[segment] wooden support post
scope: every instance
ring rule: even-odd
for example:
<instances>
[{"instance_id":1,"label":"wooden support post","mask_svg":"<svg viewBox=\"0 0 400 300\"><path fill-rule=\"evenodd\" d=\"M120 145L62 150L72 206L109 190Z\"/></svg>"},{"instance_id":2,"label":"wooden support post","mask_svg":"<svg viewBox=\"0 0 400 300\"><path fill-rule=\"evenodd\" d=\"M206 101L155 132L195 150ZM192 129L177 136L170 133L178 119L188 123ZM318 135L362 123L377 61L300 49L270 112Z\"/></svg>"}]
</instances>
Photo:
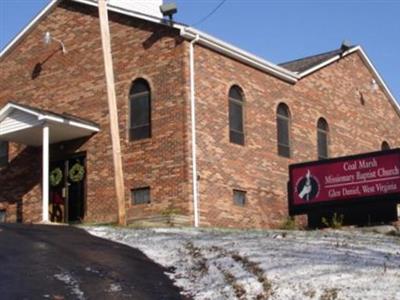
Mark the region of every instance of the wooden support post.
<instances>
[{"instance_id":1,"label":"wooden support post","mask_svg":"<svg viewBox=\"0 0 400 300\"><path fill-rule=\"evenodd\" d=\"M101 30L101 36L103 51L105 70L106 80L108 99L109 113L113 155L114 171L115 185L118 208L118 221L120 225L126 225L125 198L124 182L122 164L119 128L117 105L116 98L112 57L111 48L110 33L106 0L99 0L98 2L100 26Z\"/></svg>"}]
</instances>

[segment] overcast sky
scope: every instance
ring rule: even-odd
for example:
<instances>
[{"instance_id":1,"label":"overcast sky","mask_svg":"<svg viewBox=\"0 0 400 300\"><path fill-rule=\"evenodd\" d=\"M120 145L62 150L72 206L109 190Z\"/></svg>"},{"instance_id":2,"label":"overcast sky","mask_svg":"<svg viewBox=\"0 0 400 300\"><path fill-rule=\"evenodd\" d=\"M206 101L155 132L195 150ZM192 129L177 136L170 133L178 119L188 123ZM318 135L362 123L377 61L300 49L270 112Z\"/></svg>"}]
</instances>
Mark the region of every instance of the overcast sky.
<instances>
[{"instance_id":1,"label":"overcast sky","mask_svg":"<svg viewBox=\"0 0 400 300\"><path fill-rule=\"evenodd\" d=\"M195 27L206 32L262 57L269 61L277 63L339 48L341 42L345 39L362 46L378 70L397 99L400 100L400 0L299 0L228 0L211 16L207 20ZM12 39L50 0L0 0L0 50ZM177 0L178 10L176 20L191 25L197 22L209 14L221 1L217 0Z\"/></svg>"}]
</instances>

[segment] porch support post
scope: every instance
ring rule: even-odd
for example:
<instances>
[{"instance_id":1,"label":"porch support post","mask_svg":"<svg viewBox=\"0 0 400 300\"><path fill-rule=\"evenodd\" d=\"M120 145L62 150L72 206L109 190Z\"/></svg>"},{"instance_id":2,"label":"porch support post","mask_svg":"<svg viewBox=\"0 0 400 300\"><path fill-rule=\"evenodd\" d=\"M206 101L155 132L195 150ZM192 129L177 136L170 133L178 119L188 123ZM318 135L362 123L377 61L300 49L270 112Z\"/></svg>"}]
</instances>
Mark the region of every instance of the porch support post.
<instances>
[{"instance_id":1,"label":"porch support post","mask_svg":"<svg viewBox=\"0 0 400 300\"><path fill-rule=\"evenodd\" d=\"M45 123L43 127L42 156L42 211L42 222L49 222L49 126Z\"/></svg>"}]
</instances>

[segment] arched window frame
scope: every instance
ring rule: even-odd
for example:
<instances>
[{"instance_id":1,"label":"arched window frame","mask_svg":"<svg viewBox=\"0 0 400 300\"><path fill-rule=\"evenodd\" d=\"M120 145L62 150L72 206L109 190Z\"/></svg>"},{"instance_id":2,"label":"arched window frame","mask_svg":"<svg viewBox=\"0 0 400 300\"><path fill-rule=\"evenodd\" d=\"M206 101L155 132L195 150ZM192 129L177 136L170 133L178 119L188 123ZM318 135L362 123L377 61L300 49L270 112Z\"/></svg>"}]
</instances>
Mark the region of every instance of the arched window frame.
<instances>
[{"instance_id":1,"label":"arched window frame","mask_svg":"<svg viewBox=\"0 0 400 300\"><path fill-rule=\"evenodd\" d=\"M233 85L229 91L228 99L229 105L228 103L229 109L229 138L230 142L240 145L245 145L245 135L244 106L244 94L242 89L238 85Z\"/></svg>"},{"instance_id":2,"label":"arched window frame","mask_svg":"<svg viewBox=\"0 0 400 300\"><path fill-rule=\"evenodd\" d=\"M151 89L149 84L146 80L142 78L138 78L132 82L129 94L129 140L134 141L149 138L151 138L151 113L152 107L151 102ZM140 106L138 101L140 101L141 106Z\"/></svg>"},{"instance_id":3,"label":"arched window frame","mask_svg":"<svg viewBox=\"0 0 400 300\"><path fill-rule=\"evenodd\" d=\"M284 103L280 103L277 107L276 113L277 131L277 143L278 155L283 157L290 158L291 156L291 115L289 107Z\"/></svg>"},{"instance_id":4,"label":"arched window frame","mask_svg":"<svg viewBox=\"0 0 400 300\"><path fill-rule=\"evenodd\" d=\"M382 151L389 150L391 149L389 143L385 140L384 140L381 145L381 149Z\"/></svg>"},{"instance_id":5,"label":"arched window frame","mask_svg":"<svg viewBox=\"0 0 400 300\"><path fill-rule=\"evenodd\" d=\"M328 123L325 118L322 117L318 119L317 124L317 152L318 160L328 159L329 157L329 127Z\"/></svg>"}]
</instances>

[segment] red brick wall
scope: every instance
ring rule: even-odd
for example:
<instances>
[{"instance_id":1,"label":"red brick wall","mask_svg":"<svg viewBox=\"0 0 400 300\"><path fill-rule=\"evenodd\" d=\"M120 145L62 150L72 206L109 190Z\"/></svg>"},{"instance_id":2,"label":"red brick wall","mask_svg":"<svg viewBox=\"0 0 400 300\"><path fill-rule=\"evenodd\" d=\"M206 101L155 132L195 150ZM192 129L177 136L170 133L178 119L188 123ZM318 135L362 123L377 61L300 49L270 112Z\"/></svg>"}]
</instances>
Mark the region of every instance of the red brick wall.
<instances>
[{"instance_id":1,"label":"red brick wall","mask_svg":"<svg viewBox=\"0 0 400 300\"><path fill-rule=\"evenodd\" d=\"M186 99L184 57L186 50L177 32L169 28L110 13L110 21L118 106L126 191L126 200L129 219L138 218L161 213L170 207L186 215L190 207L188 203L187 169L185 155L187 151L185 125L185 105ZM111 142L110 138L107 99L97 9L83 5L64 2L40 22L0 63L0 106L11 100L60 113L67 113L96 122L100 125L101 131L80 146L73 148L75 152L85 151L87 155L87 207L86 222L115 222L117 210L114 188ZM4 207L9 207L9 220L15 220L15 207L11 203L22 203L23 211L22 222L37 221L41 219L41 153L40 149L31 149L36 155L11 157L11 164L0 172L0 201ZM138 77L146 78L152 89L152 138L135 142L129 142L127 133L128 97L131 82ZM130 206L130 188L150 185L152 203L147 205ZM65 56L59 50L57 42L45 47L42 41L46 30L64 42L68 52ZM32 73L38 62L42 64L40 74L33 79ZM52 150L53 159L61 150L60 145L54 145ZM23 167L15 167L16 162L24 159ZM72 148L71 143L64 143L64 149ZM3 188L6 181L10 188Z\"/></svg>"},{"instance_id":2,"label":"red brick wall","mask_svg":"<svg viewBox=\"0 0 400 300\"><path fill-rule=\"evenodd\" d=\"M317 159L316 128L318 118L323 117L328 121L330 132L330 141L329 152L332 157L379 150L383 140L387 140L392 147L400 146L400 139L397 134L400 129L400 120L387 98L381 90L373 92L370 88L373 76L366 67L358 54L353 54L303 79L296 84L292 85L202 47L196 46L196 79L198 151L200 182L201 224L205 226L246 227L278 227L287 216L286 184L288 179L288 164L292 163ZM239 85L244 91L245 137L245 146L229 143L228 106L228 94L230 87L235 84ZM277 156L276 108L282 101L289 106L292 119L291 131L292 159ZM243 208L233 204L233 188L247 191L247 203ZM359 91L363 92L366 105L361 105Z\"/></svg>"},{"instance_id":3,"label":"red brick wall","mask_svg":"<svg viewBox=\"0 0 400 300\"><path fill-rule=\"evenodd\" d=\"M277 227L287 216L286 188L288 163L317 159L316 146L316 125L319 117L325 117L330 127L330 156L337 156L377 150L384 139L393 147L400 145L400 139L396 134L400 128L399 118L381 90L373 92L370 88L372 76L357 54L353 54L303 79L295 85L290 84L200 46L195 46L198 157L201 225L232 227ZM187 223L192 222L191 148L188 51L189 43L181 39L178 32L168 27L110 13L110 21L126 191L126 207L130 221L174 213L184 216ZM112 222L117 218L107 100L97 10L88 6L66 2L52 12L0 62L0 106L11 100L60 113L64 112L96 122L100 125L101 131L87 140L53 145L51 153L54 158L70 153L84 151L87 155L87 207L86 222ZM10 165L0 171L0 209L7 208L9 220L36 221L41 220L41 149L26 148L20 145L13 145ZM128 96L131 83L135 78L144 78L150 83L152 97L152 138L133 142L128 142ZM228 91L235 83L243 89L245 98L245 147L229 143L228 112ZM289 106L292 118L292 159L277 156L276 133L276 108L281 101ZM130 189L151 186L151 204L130 205ZM63 56L56 43L45 47L41 41L46 30L65 42L68 53ZM243 207L233 206L232 189L247 190L247 204ZM38 76L31 74L39 62L42 70ZM361 106L359 92L363 92L366 103Z\"/></svg>"}]
</instances>

